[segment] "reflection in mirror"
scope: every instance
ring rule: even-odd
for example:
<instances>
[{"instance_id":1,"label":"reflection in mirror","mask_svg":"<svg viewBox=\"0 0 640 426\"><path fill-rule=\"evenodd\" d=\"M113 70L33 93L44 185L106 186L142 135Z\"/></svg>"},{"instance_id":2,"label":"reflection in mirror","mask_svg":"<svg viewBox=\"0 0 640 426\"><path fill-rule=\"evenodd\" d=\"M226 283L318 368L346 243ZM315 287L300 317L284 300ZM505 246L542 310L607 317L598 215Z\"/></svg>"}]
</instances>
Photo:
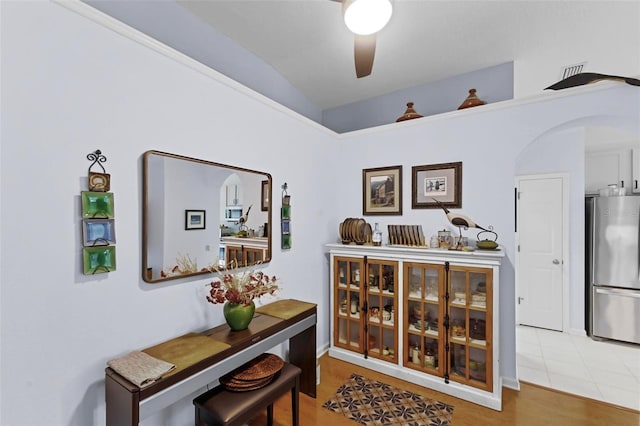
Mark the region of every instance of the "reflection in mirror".
<instances>
[{"instance_id":1,"label":"reflection in mirror","mask_svg":"<svg viewBox=\"0 0 640 426\"><path fill-rule=\"evenodd\" d=\"M157 151L147 151L143 157L143 279L147 282L156 282L208 273L215 269L221 269L233 262L243 266L269 262L271 257L271 208L262 211L263 181L267 181L268 188L267 197L271 198L271 174Z\"/></svg>"}]
</instances>

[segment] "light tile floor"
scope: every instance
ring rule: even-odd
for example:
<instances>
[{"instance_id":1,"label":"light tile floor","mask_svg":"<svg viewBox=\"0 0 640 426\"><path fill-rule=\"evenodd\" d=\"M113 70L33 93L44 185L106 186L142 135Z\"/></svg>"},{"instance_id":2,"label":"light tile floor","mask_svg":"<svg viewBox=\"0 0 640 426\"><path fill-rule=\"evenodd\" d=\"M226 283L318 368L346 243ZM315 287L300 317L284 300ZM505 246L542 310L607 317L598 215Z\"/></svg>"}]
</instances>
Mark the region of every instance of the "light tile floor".
<instances>
[{"instance_id":1,"label":"light tile floor","mask_svg":"<svg viewBox=\"0 0 640 426\"><path fill-rule=\"evenodd\" d=\"M585 336L575 336L564 333L524 326L516 326L516 340L517 364L519 380L606 402L640 411L640 346L607 341L599 342Z\"/></svg>"}]
</instances>

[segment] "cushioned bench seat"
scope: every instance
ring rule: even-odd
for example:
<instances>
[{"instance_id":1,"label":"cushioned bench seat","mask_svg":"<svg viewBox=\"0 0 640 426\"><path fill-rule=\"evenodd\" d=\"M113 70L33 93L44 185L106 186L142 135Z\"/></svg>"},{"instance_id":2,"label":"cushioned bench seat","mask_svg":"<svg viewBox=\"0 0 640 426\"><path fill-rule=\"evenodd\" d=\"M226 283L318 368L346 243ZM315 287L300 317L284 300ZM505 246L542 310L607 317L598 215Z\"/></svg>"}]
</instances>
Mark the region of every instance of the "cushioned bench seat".
<instances>
[{"instance_id":1,"label":"cushioned bench seat","mask_svg":"<svg viewBox=\"0 0 640 426\"><path fill-rule=\"evenodd\" d=\"M291 390L292 408L292 426L299 426L299 378L302 371L297 367L286 362L282 369L270 384L257 390L242 392L230 391L221 386L212 389L194 399L196 425L234 426L243 424L252 418L260 411L266 408L268 425L273 426L273 403L287 391Z\"/></svg>"}]
</instances>

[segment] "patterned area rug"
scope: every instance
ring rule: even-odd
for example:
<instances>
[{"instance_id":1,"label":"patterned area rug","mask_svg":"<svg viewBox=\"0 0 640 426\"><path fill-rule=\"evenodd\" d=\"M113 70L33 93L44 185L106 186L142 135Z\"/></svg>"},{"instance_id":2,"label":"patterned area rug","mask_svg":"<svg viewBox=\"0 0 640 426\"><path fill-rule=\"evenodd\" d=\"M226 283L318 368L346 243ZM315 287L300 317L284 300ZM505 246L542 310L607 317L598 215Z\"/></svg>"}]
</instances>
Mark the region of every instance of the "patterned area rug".
<instances>
[{"instance_id":1,"label":"patterned area rug","mask_svg":"<svg viewBox=\"0 0 640 426\"><path fill-rule=\"evenodd\" d=\"M398 425L409 426L449 426L453 410L453 406L412 393L377 381L371 380L356 374L352 375L322 407L341 414L346 417L366 426Z\"/></svg>"}]
</instances>

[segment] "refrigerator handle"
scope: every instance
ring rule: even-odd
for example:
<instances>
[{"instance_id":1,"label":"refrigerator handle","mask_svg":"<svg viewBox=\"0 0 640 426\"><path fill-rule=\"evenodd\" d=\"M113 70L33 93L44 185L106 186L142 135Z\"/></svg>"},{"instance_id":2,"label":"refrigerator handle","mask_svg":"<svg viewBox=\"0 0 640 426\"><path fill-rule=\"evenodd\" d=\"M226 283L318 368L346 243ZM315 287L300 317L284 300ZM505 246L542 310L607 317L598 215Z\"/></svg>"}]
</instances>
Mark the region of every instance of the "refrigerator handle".
<instances>
[{"instance_id":1,"label":"refrigerator handle","mask_svg":"<svg viewBox=\"0 0 640 426\"><path fill-rule=\"evenodd\" d=\"M618 290L608 289L596 288L595 291L596 293L601 294L620 296L627 297L635 298L639 298L640 300L640 292L635 291L623 290Z\"/></svg>"}]
</instances>

